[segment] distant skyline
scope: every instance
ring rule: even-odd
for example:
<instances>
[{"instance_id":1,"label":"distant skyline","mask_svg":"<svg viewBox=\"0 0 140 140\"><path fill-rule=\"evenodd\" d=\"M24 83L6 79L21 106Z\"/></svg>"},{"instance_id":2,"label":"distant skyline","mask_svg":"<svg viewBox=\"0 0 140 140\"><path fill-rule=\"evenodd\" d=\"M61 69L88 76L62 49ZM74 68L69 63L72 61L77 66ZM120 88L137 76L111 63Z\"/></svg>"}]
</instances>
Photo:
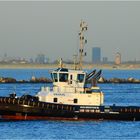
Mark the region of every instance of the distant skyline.
<instances>
[{"instance_id":1,"label":"distant skyline","mask_svg":"<svg viewBox=\"0 0 140 140\"><path fill-rule=\"evenodd\" d=\"M88 41L87 45L85 46L85 50L87 53L86 61L92 61L92 47L100 47L102 56L100 57L108 57L108 60L111 61L115 59L115 53L120 52L122 56L122 61L129 61L140 60L139 49L140 51L140 1L124 1L126 2L120 1L88 1L90 2L82 1L83 2L77 1L78 2L72 1L52 1L41 1L43 2L35 1L30 2L24 1L19 2L15 1L8 2L0 1L0 57L3 57L5 53L9 56L14 57L31 58L35 58L38 54L42 53L46 55L51 60L55 60L61 57L66 60L72 59L74 54L78 53L79 42L78 38L79 26L81 19L82 19L88 23L88 32L86 33L86 37Z\"/></svg>"}]
</instances>

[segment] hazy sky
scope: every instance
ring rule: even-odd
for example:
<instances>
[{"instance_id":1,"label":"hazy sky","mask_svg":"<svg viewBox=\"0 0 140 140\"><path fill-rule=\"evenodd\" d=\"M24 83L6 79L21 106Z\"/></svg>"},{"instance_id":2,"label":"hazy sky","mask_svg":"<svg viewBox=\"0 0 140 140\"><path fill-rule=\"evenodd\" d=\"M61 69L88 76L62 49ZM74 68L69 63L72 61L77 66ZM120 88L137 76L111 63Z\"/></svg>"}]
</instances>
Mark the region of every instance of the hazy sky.
<instances>
[{"instance_id":1,"label":"hazy sky","mask_svg":"<svg viewBox=\"0 0 140 140\"><path fill-rule=\"evenodd\" d=\"M120 1L116 2L99 1L99 2L94 1L86 2L76 2L72 1L68 2L54 2L56 1L51 2L47 1L41 2L4 2L0 1L0 56L2 57L6 52L8 56L16 56L23 57L27 58L34 57L39 53L43 53L51 59L54 60L61 57L65 59L70 59L76 52L79 45L78 35L79 29L79 24L82 18L84 20L88 23L88 31L86 35L88 43L85 47L88 55L85 59L91 61L91 53L92 47L101 47L102 53L102 57L107 56L110 60L114 60L114 56L116 52L121 52L123 60L140 60L140 1L134 2L124 2Z\"/></svg>"}]
</instances>

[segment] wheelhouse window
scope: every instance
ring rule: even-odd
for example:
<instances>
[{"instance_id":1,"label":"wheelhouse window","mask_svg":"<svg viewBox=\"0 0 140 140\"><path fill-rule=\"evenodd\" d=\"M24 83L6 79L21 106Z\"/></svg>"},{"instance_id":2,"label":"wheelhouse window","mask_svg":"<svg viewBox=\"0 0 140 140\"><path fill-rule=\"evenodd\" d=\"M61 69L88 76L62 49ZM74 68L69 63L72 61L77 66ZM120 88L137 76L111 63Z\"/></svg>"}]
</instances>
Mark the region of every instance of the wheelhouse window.
<instances>
[{"instance_id":1,"label":"wheelhouse window","mask_svg":"<svg viewBox=\"0 0 140 140\"><path fill-rule=\"evenodd\" d=\"M57 73L53 73L53 78L54 82L58 82L58 80Z\"/></svg>"},{"instance_id":2,"label":"wheelhouse window","mask_svg":"<svg viewBox=\"0 0 140 140\"><path fill-rule=\"evenodd\" d=\"M67 82L68 80L68 74L66 73L59 73L59 82Z\"/></svg>"},{"instance_id":3,"label":"wheelhouse window","mask_svg":"<svg viewBox=\"0 0 140 140\"><path fill-rule=\"evenodd\" d=\"M81 83L84 82L84 74L78 74L77 76L77 80Z\"/></svg>"}]
</instances>

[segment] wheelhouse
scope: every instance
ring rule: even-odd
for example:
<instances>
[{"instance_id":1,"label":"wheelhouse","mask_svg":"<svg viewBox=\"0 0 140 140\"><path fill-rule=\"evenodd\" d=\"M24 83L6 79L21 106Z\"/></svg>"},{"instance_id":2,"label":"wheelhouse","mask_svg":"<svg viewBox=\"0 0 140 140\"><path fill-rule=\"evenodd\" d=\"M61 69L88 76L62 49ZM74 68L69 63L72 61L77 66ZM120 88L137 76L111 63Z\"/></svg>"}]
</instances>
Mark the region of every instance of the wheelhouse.
<instances>
[{"instance_id":1,"label":"wheelhouse","mask_svg":"<svg viewBox=\"0 0 140 140\"><path fill-rule=\"evenodd\" d=\"M53 82L54 85L58 85L59 87L60 83L62 87L64 85L68 84L66 85L71 85L76 86L76 85L77 84L78 84L77 86L80 87L83 87L85 82L86 74L84 71L78 70L69 70L65 68L59 68L55 70L51 73L51 75Z\"/></svg>"}]
</instances>

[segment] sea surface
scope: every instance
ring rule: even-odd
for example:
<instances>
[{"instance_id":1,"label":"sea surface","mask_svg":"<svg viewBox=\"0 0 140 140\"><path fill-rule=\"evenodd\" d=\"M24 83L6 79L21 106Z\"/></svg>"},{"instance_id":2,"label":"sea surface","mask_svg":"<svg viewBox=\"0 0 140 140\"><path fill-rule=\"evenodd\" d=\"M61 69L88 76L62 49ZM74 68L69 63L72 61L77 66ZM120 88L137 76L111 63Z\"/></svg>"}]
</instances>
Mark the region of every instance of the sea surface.
<instances>
[{"instance_id":1,"label":"sea surface","mask_svg":"<svg viewBox=\"0 0 140 140\"><path fill-rule=\"evenodd\" d=\"M125 121L52 121L47 120L43 121L18 121L0 122L0 139L18 139L16 140L25 139L59 139L57 140L64 139L80 139L78 140L87 139L121 139L119 140L126 139L140 139L140 122L130 121L131 122ZM99 85L104 93L105 103L106 105L110 105L114 104L119 105L135 105L140 106L140 84L99 84ZM19 97L24 94L30 94L35 95L39 91L41 86L53 86L50 84L0 84L0 96L8 96L8 94L15 91ZM46 77L50 78L49 73L52 70L44 69L39 70L35 69L14 69L10 70L8 69L0 70L0 77L12 77L18 80L24 79L27 80L33 76L38 77ZM120 78L127 78L132 77L140 79L140 70L103 70L103 77L107 78L107 79L115 77Z\"/></svg>"}]
</instances>

